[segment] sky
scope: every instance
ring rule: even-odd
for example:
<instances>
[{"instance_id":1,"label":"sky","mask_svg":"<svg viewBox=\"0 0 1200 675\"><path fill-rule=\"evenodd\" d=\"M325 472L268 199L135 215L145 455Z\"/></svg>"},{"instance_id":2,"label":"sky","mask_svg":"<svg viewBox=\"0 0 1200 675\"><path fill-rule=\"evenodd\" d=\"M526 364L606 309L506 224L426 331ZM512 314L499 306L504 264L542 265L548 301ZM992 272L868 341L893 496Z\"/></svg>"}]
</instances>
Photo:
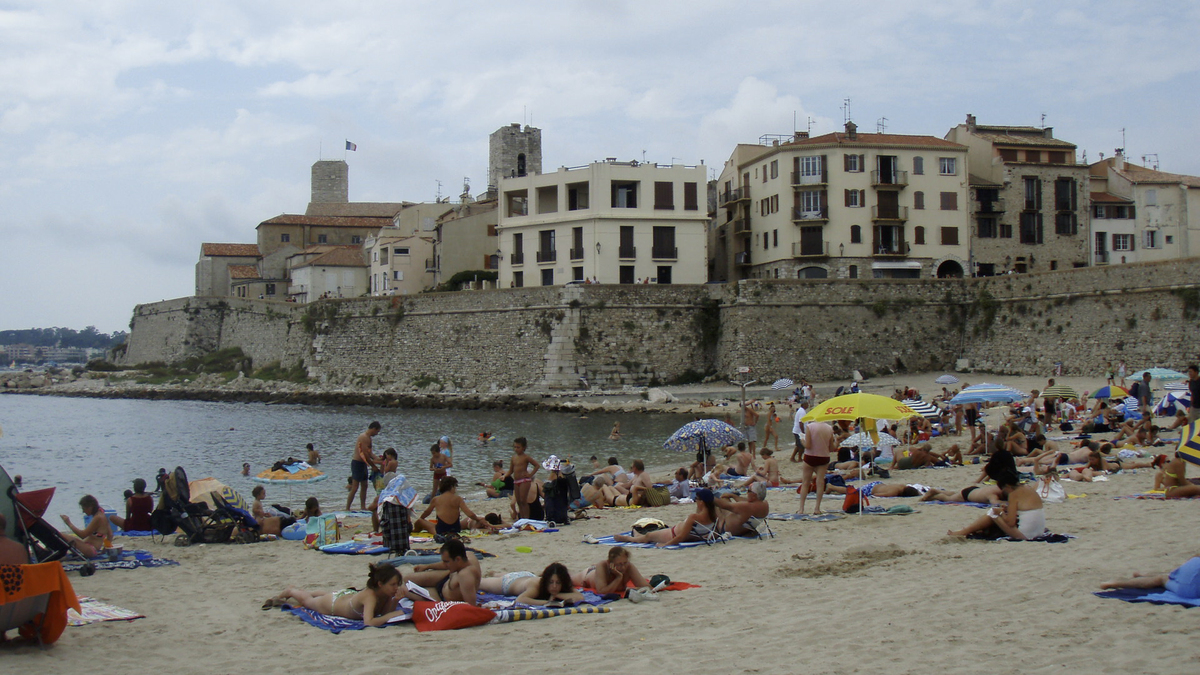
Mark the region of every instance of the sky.
<instances>
[{"instance_id":1,"label":"sky","mask_svg":"<svg viewBox=\"0 0 1200 675\"><path fill-rule=\"evenodd\" d=\"M736 143L756 143L763 134L824 133L841 128L848 98L851 117L863 131L874 131L884 117L888 133L943 135L972 112L981 124L1050 126L1094 162L1123 144L1131 160L1156 153L1161 170L1200 175L1200 138L1194 130L1200 89L1200 2L911 0L818 2L759 0L753 3L682 1L437 2L264 0L192 3L104 0L2 0L0 12L0 329L95 326L104 332L127 329L135 304L191 295L201 242L254 242L257 223L282 213L303 213L309 199L310 164L319 159L347 159L351 201L426 201L460 194L465 177L476 195L486 188L488 134L514 121L542 128L543 170L609 158L706 164L718 173Z\"/></svg>"}]
</instances>

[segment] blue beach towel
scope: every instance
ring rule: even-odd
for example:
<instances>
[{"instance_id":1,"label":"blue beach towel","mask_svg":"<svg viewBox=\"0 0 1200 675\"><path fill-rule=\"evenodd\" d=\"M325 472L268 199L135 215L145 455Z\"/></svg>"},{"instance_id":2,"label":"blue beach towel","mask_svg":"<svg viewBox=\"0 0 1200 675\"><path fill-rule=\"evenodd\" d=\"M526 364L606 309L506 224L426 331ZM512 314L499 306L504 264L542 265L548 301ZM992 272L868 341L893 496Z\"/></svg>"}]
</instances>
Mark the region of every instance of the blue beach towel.
<instances>
[{"instance_id":1,"label":"blue beach towel","mask_svg":"<svg viewBox=\"0 0 1200 675\"><path fill-rule=\"evenodd\" d=\"M377 544L372 544L365 542L349 541L321 546L319 550L324 553L331 554L372 555L380 555L388 552L387 547Z\"/></svg>"},{"instance_id":2,"label":"blue beach towel","mask_svg":"<svg viewBox=\"0 0 1200 675\"><path fill-rule=\"evenodd\" d=\"M353 620L335 616L322 614L306 608L283 605L281 609L296 616L308 624L336 634L346 630L362 630L368 627L362 620ZM379 628L411 620L411 607L409 607L407 616L395 619Z\"/></svg>"},{"instance_id":3,"label":"blue beach towel","mask_svg":"<svg viewBox=\"0 0 1200 675\"><path fill-rule=\"evenodd\" d=\"M1126 588L1127 589L1117 589L1095 592L1096 596L1108 599L1116 599L1128 602L1143 602L1155 604L1171 604L1189 607L1200 607L1200 598L1187 598L1165 590L1159 590Z\"/></svg>"},{"instance_id":4,"label":"blue beach towel","mask_svg":"<svg viewBox=\"0 0 1200 675\"><path fill-rule=\"evenodd\" d=\"M769 513L766 519L781 521L799 521L826 522L840 519L846 516L840 513L826 513L819 515L791 513Z\"/></svg>"}]
</instances>

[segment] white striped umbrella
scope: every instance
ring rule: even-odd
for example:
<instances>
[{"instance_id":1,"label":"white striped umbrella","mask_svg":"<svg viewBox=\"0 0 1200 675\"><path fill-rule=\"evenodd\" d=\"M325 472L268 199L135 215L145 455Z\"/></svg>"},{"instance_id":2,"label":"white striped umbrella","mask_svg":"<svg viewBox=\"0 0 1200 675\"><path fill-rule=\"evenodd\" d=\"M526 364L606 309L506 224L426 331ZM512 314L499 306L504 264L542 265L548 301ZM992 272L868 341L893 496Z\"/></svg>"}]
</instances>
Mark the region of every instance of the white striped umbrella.
<instances>
[{"instance_id":1,"label":"white striped umbrella","mask_svg":"<svg viewBox=\"0 0 1200 675\"><path fill-rule=\"evenodd\" d=\"M1189 391L1189 386L1187 382L1172 382L1164 385L1163 388L1168 391Z\"/></svg>"},{"instance_id":2,"label":"white striped umbrella","mask_svg":"<svg viewBox=\"0 0 1200 675\"><path fill-rule=\"evenodd\" d=\"M947 385L958 383L960 380L956 377L949 374L945 374L935 379L935 383Z\"/></svg>"},{"instance_id":3,"label":"white striped umbrella","mask_svg":"<svg viewBox=\"0 0 1200 675\"><path fill-rule=\"evenodd\" d=\"M854 447L865 448L874 447L876 443L868 432L861 432L850 436L839 445L842 447ZM885 432L877 432L879 437L878 446L898 446L903 444L893 436Z\"/></svg>"},{"instance_id":4,"label":"white striped umbrella","mask_svg":"<svg viewBox=\"0 0 1200 675\"><path fill-rule=\"evenodd\" d=\"M777 380L772 384L771 388L774 390L781 390L790 388L794 386L794 381L790 379L786 378L782 378Z\"/></svg>"},{"instance_id":5,"label":"white striped umbrella","mask_svg":"<svg viewBox=\"0 0 1200 675\"><path fill-rule=\"evenodd\" d=\"M911 399L906 399L903 402L923 417L930 419L937 419L941 417L941 413L936 407L929 403L921 400Z\"/></svg>"}]
</instances>

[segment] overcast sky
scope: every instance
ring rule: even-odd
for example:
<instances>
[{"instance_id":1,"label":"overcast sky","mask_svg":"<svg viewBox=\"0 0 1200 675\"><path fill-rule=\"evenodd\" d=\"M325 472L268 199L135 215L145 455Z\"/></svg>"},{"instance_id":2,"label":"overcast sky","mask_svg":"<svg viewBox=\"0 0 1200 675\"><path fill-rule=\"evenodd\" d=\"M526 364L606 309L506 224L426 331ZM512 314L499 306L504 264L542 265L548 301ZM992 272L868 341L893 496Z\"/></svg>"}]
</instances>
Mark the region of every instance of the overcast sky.
<instances>
[{"instance_id":1,"label":"overcast sky","mask_svg":"<svg viewBox=\"0 0 1200 675\"><path fill-rule=\"evenodd\" d=\"M542 129L544 169L610 158L722 165L735 143L809 127L815 135L841 127L844 98L858 127L871 132L885 116L888 132L942 136L970 112L983 124L1046 125L1095 160L1125 142L1131 159L1155 152L1165 171L1200 174L1200 141L1197 134L1200 2L930 2L819 2L525 2L521 3L240 1L174 2L82 0L9 0L0 8L0 329L94 325L104 332L126 329L134 304L190 295L201 242L254 242L257 223L281 213L302 213L309 198L310 164L321 157L339 159L349 138L350 198L355 201L421 201L460 193L466 176L475 194L486 188L487 135L504 124L526 121Z\"/></svg>"}]
</instances>

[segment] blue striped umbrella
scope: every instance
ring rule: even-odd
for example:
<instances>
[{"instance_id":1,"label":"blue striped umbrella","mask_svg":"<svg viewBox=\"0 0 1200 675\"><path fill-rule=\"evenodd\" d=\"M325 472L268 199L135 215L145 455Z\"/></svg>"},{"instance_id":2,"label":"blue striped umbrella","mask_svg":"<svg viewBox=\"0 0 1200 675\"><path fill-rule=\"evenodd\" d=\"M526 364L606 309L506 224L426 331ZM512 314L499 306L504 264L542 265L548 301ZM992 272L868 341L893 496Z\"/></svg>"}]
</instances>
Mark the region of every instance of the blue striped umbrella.
<instances>
[{"instance_id":1,"label":"blue striped umbrella","mask_svg":"<svg viewBox=\"0 0 1200 675\"><path fill-rule=\"evenodd\" d=\"M730 425L719 420L707 419L690 422L683 426L663 443L663 447L669 450L678 451L697 452L703 448L714 449L736 444L746 440L742 432Z\"/></svg>"},{"instance_id":2,"label":"blue striped umbrella","mask_svg":"<svg viewBox=\"0 0 1200 675\"><path fill-rule=\"evenodd\" d=\"M1158 367L1154 367L1138 371L1129 376L1132 380L1138 380L1142 379L1144 373L1150 373L1152 379L1159 380L1177 380L1186 378L1186 374L1170 369Z\"/></svg>"},{"instance_id":3,"label":"blue striped umbrella","mask_svg":"<svg viewBox=\"0 0 1200 675\"><path fill-rule=\"evenodd\" d=\"M1200 464L1200 421L1191 423L1186 427L1179 445L1176 450L1184 459L1195 464Z\"/></svg>"},{"instance_id":4,"label":"blue striped umbrella","mask_svg":"<svg viewBox=\"0 0 1200 675\"><path fill-rule=\"evenodd\" d=\"M1167 394L1155 405L1154 410L1155 415L1160 416L1172 416L1176 414L1179 409L1185 409L1191 406L1190 393L1182 392L1172 392Z\"/></svg>"}]
</instances>

